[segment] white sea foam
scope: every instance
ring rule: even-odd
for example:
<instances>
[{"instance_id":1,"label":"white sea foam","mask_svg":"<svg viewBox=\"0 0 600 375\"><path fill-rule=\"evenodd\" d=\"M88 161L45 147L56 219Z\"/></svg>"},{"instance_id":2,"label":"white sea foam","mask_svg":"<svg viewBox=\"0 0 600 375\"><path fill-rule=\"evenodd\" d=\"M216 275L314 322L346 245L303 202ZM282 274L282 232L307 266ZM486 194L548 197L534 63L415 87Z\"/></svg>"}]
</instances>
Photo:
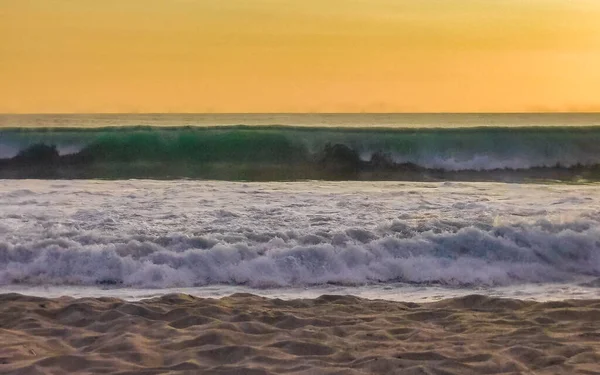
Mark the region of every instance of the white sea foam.
<instances>
[{"instance_id":1,"label":"white sea foam","mask_svg":"<svg viewBox=\"0 0 600 375\"><path fill-rule=\"evenodd\" d=\"M256 287L287 287L326 284L361 285L367 283L389 283L438 284L456 286L489 286L572 281L584 276L600 276L600 192L597 185L522 185L474 183L309 182L289 183L250 183L171 181L28 181L0 180L0 286L21 283L39 285L88 285L105 284L143 288L185 287L223 283Z\"/></svg>"}]
</instances>

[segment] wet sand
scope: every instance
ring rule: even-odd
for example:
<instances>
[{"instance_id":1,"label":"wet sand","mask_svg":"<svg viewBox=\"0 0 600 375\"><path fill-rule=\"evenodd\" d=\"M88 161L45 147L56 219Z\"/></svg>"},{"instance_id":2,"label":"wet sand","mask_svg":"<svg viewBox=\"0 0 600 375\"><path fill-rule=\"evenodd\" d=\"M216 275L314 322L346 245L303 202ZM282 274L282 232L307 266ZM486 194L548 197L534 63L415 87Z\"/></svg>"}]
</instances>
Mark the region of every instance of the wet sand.
<instances>
[{"instance_id":1,"label":"wet sand","mask_svg":"<svg viewBox=\"0 0 600 375\"><path fill-rule=\"evenodd\" d=\"M268 299L247 294L238 294L219 299L204 299L182 294L173 294L137 302L128 302L114 298L50 299L12 294L0 295L0 374L97 374L102 373L141 374L326 374L600 374L600 300L574 300L544 303L486 297L475 295L422 304L362 299L351 296L323 296L315 299L293 300Z\"/></svg>"}]
</instances>

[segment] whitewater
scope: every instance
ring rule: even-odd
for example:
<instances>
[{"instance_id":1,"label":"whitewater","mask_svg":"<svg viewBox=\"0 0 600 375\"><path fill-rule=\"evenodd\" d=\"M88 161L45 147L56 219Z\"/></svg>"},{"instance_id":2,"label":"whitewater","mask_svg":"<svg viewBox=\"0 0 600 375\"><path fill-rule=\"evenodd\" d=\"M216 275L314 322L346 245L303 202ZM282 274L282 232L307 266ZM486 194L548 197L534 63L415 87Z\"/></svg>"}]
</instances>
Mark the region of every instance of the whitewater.
<instances>
[{"instance_id":1,"label":"whitewater","mask_svg":"<svg viewBox=\"0 0 600 375\"><path fill-rule=\"evenodd\" d=\"M127 298L139 298L180 289L194 294L219 296L241 290L277 297L312 296L326 292L405 300L478 293L541 299L565 298L592 298L600 296L600 191L597 184L516 184L460 182L331 182L324 181L262 182L121 180L117 181L83 180L0 180L0 292L16 291L42 295L114 295Z\"/></svg>"}]
</instances>

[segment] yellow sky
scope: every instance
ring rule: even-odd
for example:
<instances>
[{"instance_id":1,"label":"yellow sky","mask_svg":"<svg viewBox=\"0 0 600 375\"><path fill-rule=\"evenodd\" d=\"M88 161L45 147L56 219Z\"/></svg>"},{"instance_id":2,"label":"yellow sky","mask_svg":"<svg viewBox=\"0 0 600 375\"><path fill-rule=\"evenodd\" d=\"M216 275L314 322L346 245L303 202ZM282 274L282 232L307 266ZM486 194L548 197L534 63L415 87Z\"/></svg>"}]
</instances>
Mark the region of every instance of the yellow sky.
<instances>
[{"instance_id":1,"label":"yellow sky","mask_svg":"<svg viewBox=\"0 0 600 375\"><path fill-rule=\"evenodd\" d=\"M417 112L600 111L600 1L596 0L0 0L0 112Z\"/></svg>"}]
</instances>

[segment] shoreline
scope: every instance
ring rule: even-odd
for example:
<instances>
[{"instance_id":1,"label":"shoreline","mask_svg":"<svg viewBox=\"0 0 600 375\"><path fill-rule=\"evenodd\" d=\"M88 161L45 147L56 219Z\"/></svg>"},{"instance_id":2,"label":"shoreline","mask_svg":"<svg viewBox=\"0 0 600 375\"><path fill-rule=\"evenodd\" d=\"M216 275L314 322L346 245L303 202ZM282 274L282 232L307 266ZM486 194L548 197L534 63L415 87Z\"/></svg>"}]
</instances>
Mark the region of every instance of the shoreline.
<instances>
[{"instance_id":1,"label":"shoreline","mask_svg":"<svg viewBox=\"0 0 600 375\"><path fill-rule=\"evenodd\" d=\"M600 299L539 302L472 295L425 303L370 300L347 295L325 295L312 299L281 300L240 293L218 299L200 298L184 294L173 294L132 302L110 297L76 299L71 297L51 298L35 297L12 293L0 296L0 373L140 373L154 374L171 373L263 374L425 374L538 373L591 374L600 369Z\"/></svg>"},{"instance_id":2,"label":"shoreline","mask_svg":"<svg viewBox=\"0 0 600 375\"><path fill-rule=\"evenodd\" d=\"M0 294L18 294L51 299L63 297L76 298L115 298L130 302L160 297L169 294L186 294L201 298L221 298L236 294L252 294L263 298L288 300L301 299L314 299L324 295L349 295L368 300L383 300L393 302L404 302L427 303L448 299L464 297L475 294L482 295L492 298L501 298L543 302L562 301L566 299L583 300L600 299L600 278L588 276L569 282L541 283L528 283L516 285L496 286L474 286L470 287L435 284L387 283L367 283L360 285L344 285L328 284L322 285L256 288L246 285L216 284L190 287L180 287L150 288L127 286L95 285L41 285L13 284L0 286Z\"/></svg>"}]
</instances>

